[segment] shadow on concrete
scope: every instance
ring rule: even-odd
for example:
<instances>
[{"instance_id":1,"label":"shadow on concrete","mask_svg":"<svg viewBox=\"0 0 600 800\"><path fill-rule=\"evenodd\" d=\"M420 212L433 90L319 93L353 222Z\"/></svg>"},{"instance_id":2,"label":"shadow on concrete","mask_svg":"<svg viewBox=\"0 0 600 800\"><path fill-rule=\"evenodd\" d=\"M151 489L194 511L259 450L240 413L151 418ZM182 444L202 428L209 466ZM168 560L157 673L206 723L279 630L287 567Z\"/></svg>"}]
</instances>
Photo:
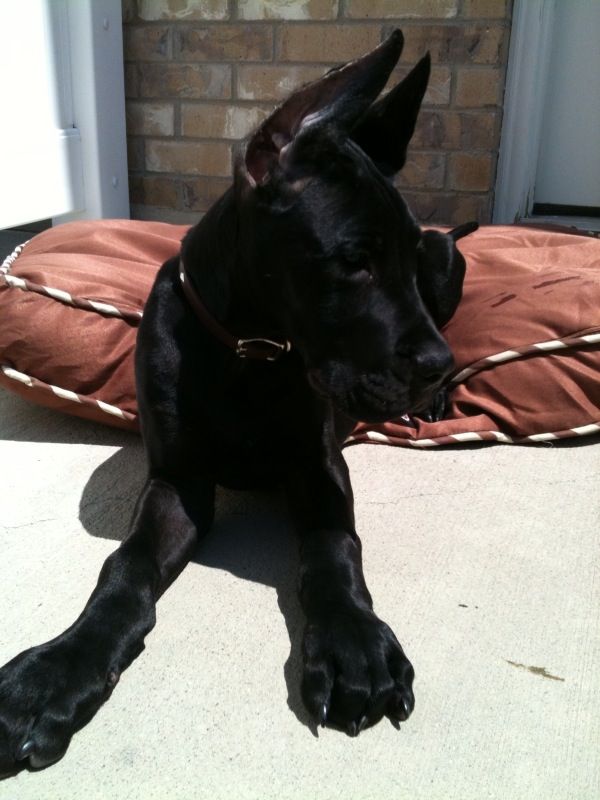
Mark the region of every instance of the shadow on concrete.
<instances>
[{"instance_id":1,"label":"shadow on concrete","mask_svg":"<svg viewBox=\"0 0 600 800\"><path fill-rule=\"evenodd\" d=\"M275 588L279 607L286 625L290 642L290 653L283 668L288 694L288 706L302 724L307 725L316 736L316 728L305 709L300 696L301 666L301 647L304 619L297 596L297 571L298 565L297 544L281 494L258 492L235 492L219 489L217 493L215 522L208 536L198 547L193 563L226 571L241 579L260 583ZM128 443L96 468L85 487L81 498L79 516L84 527L91 535L120 542L125 538L136 500L145 480L145 460L141 441L136 440Z\"/></svg>"},{"instance_id":2,"label":"shadow on concrete","mask_svg":"<svg viewBox=\"0 0 600 800\"><path fill-rule=\"evenodd\" d=\"M290 641L290 653L284 667L289 707L300 721L315 731L300 699L301 643L304 621L296 594L297 547L281 496L262 493L240 493L218 490L216 521L210 534L199 548L194 561L205 566L225 570L242 579L258 582L275 589ZM6 392L0 392L0 439L11 441L89 444L121 448L95 469L85 487L80 502L79 514L82 524L91 535L119 542L126 537L135 502L144 482L146 470L143 446L139 436L32 405ZM600 443L599 435L528 446L565 448L585 446ZM489 445L459 445L452 450L467 450Z\"/></svg>"},{"instance_id":3,"label":"shadow on concrete","mask_svg":"<svg viewBox=\"0 0 600 800\"><path fill-rule=\"evenodd\" d=\"M139 435L62 413L27 402L0 387L0 440L14 441L95 444L110 446L126 446L132 443L139 443L141 449L141 440ZM555 447L568 449L600 443L600 433L585 436L562 439L554 441L512 445L516 447L541 448ZM476 450L486 448L512 446L491 442L459 443L446 447L427 449L427 452ZM348 447L362 446L359 442Z\"/></svg>"},{"instance_id":4,"label":"shadow on concrete","mask_svg":"<svg viewBox=\"0 0 600 800\"><path fill-rule=\"evenodd\" d=\"M120 446L138 442L141 448L141 438L138 434L121 430L33 404L11 393L0 387L0 440L47 443L88 444L110 446Z\"/></svg>"}]
</instances>

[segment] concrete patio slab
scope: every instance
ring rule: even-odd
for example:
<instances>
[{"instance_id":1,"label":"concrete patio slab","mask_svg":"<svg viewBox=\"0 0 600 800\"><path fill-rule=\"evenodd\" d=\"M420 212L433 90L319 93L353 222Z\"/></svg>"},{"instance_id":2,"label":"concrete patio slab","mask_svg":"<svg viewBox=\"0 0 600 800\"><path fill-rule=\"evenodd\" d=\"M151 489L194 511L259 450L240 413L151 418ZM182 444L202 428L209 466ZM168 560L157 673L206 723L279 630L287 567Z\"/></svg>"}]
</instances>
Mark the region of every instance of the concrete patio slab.
<instances>
[{"instance_id":1,"label":"concrete patio slab","mask_svg":"<svg viewBox=\"0 0 600 800\"><path fill-rule=\"evenodd\" d=\"M303 621L295 594L296 547L280 499L274 496L220 493L216 527L197 557L160 602L157 626L147 639L145 651L124 674L111 699L74 739L64 759L49 769L0 782L0 800L174 800L235 798L239 800L349 800L473 800L492 799L597 800L600 790L600 440L565 446L461 448L422 452L361 444L345 451L353 477L366 574L378 614L393 627L416 668L416 710L399 731L386 721L354 738L310 725L299 699L299 655ZM2 477L2 558L0 562L0 663L22 649L55 636L78 615L108 554L123 536L145 471L139 438L40 409L0 392L0 466Z\"/></svg>"}]
</instances>

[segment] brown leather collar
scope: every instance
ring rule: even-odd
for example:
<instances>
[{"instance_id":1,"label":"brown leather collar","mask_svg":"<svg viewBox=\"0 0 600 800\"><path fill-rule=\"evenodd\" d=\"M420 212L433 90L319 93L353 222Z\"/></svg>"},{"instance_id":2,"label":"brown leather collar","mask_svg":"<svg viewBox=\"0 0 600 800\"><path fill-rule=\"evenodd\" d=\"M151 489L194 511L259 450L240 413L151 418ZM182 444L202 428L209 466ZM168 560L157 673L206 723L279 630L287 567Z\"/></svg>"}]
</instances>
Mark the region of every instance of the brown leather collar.
<instances>
[{"instance_id":1,"label":"brown leather collar","mask_svg":"<svg viewBox=\"0 0 600 800\"><path fill-rule=\"evenodd\" d=\"M287 340L280 342L263 338L255 338L245 339L236 337L227 331L210 313L203 303L195 289L184 266L183 259L180 258L179 267L179 276L185 296L199 319L210 332L220 341L235 352L238 357L270 361L275 361L282 355L290 351L291 343Z\"/></svg>"}]
</instances>

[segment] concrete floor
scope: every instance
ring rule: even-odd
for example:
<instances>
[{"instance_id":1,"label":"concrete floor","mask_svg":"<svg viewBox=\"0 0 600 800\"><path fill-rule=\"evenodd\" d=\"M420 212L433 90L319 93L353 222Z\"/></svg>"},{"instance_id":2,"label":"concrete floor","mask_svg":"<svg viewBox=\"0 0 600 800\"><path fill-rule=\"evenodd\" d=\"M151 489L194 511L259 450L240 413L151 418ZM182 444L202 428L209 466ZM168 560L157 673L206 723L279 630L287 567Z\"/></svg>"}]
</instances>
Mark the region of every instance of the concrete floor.
<instances>
[{"instance_id":1,"label":"concrete floor","mask_svg":"<svg viewBox=\"0 0 600 800\"><path fill-rule=\"evenodd\" d=\"M169 800L174 799L343 800L468 800L497 799L598 800L600 790L600 440L568 446L463 448L420 452L361 444L346 451L353 477L367 579L380 616L394 628L416 668L416 711L398 732L387 720L353 740L336 731L311 728L299 701L298 680L302 620L295 594L295 546L277 497L221 493L215 533L159 604L158 625L148 638L146 650L124 675L112 698L74 739L64 759L44 772L23 774L0 783L0 800ZM2 558L0 562L0 664L24 648L57 635L78 614L96 580L101 563L123 536L145 471L138 438L37 408L0 391L0 467L2 478Z\"/></svg>"}]
</instances>

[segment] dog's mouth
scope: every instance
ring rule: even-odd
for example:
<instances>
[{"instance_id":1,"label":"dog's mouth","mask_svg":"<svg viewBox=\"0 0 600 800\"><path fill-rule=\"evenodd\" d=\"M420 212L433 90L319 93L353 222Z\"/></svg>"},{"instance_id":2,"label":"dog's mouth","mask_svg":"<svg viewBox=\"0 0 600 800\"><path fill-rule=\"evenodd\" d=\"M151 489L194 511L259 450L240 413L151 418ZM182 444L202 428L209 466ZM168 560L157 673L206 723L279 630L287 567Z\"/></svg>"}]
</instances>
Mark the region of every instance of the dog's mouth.
<instances>
[{"instance_id":1,"label":"dog's mouth","mask_svg":"<svg viewBox=\"0 0 600 800\"><path fill-rule=\"evenodd\" d=\"M380 423L399 418L407 414L417 414L429 408L439 388L439 383L429 386L416 389L398 380L391 374L362 374L349 385L344 385L341 381L327 380L320 370L308 370L308 379L313 389L321 396L329 400L338 411L353 419L369 423Z\"/></svg>"}]
</instances>

